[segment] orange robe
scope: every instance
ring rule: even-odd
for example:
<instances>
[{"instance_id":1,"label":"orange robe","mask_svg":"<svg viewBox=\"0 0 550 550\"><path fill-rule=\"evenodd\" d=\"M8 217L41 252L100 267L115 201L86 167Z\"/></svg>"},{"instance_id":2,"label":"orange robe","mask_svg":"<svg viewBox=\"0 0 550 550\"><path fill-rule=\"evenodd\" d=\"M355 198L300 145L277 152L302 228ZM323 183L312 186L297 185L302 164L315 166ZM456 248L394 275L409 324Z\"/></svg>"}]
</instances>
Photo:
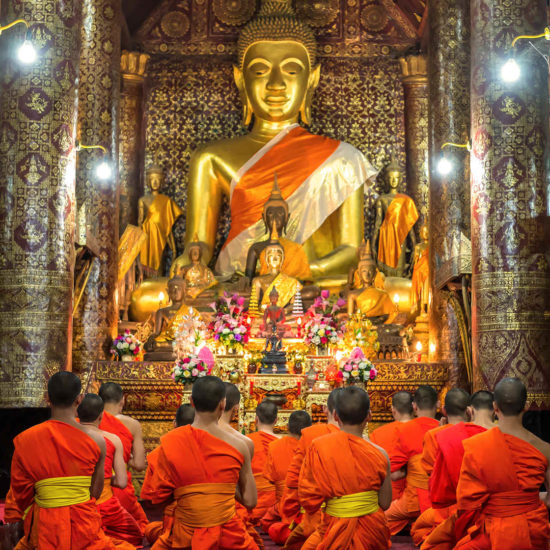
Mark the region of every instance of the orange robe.
<instances>
[{"instance_id":1,"label":"orange robe","mask_svg":"<svg viewBox=\"0 0 550 550\"><path fill-rule=\"evenodd\" d=\"M266 512L261 522L262 527L277 544L284 544L290 533L289 526L290 522L283 521L280 509L280 503L286 491L286 475L293 458L296 449L298 445L299 439L291 436L286 436L270 443L268 447L268 453L266 463L264 469L264 477L269 481L275 485L276 501L275 505Z\"/></svg>"},{"instance_id":2,"label":"orange robe","mask_svg":"<svg viewBox=\"0 0 550 550\"><path fill-rule=\"evenodd\" d=\"M465 451L457 489L457 501L459 512L455 527L458 543L455 548L462 550L546 550L550 539L549 512L539 496L539 490L545 479L548 460L538 449L517 437L505 434L496 427L463 441Z\"/></svg>"},{"instance_id":3,"label":"orange robe","mask_svg":"<svg viewBox=\"0 0 550 550\"><path fill-rule=\"evenodd\" d=\"M13 497L13 493L11 487L10 488L5 498L4 517L4 523L16 523L22 520L24 511L19 508Z\"/></svg>"},{"instance_id":4,"label":"orange robe","mask_svg":"<svg viewBox=\"0 0 550 550\"><path fill-rule=\"evenodd\" d=\"M35 483L50 478L82 476L92 476L100 456L100 450L96 442L81 430L64 422L49 420L20 433L14 440L15 449L12 461L11 474L11 485L14 501L19 509L25 510L29 509L24 522L25 535L15 548L19 550L91 550L114 549L114 545L102 531L101 520L94 498L79 504L50 508L43 508L34 503Z\"/></svg>"},{"instance_id":5,"label":"orange robe","mask_svg":"<svg viewBox=\"0 0 550 550\"><path fill-rule=\"evenodd\" d=\"M403 423L397 428L397 442L393 452L390 456L392 473L406 466L407 472L405 490L400 498L393 501L390 507L386 512L386 516L392 536L396 534L419 516L421 512L430 507L428 489L428 477L421 465L424 435L430 430L438 426L438 421L432 418L424 417L419 417Z\"/></svg>"},{"instance_id":6,"label":"orange robe","mask_svg":"<svg viewBox=\"0 0 550 550\"><path fill-rule=\"evenodd\" d=\"M269 444L277 440L277 437L262 431L252 433L248 437L254 442L254 455L252 461L252 469L256 482L258 493L258 500L257 505L254 509L250 511L250 519L253 524L257 524L269 509L276 503L275 484L265 478L263 474L267 459Z\"/></svg>"},{"instance_id":7,"label":"orange robe","mask_svg":"<svg viewBox=\"0 0 550 550\"><path fill-rule=\"evenodd\" d=\"M287 490L281 504L280 508L284 517L295 523L300 523L293 530L286 542L284 548L288 550L300 549L308 538L313 535L321 522L322 516L320 510L312 514L306 513L302 515L300 498L298 493L299 477L303 462L307 451L315 439L322 436L339 431L339 428L331 424L318 423L304 429L302 431L300 439L286 477L286 484Z\"/></svg>"},{"instance_id":8,"label":"orange robe","mask_svg":"<svg viewBox=\"0 0 550 550\"><path fill-rule=\"evenodd\" d=\"M257 550L258 546L247 532L244 524L235 511L235 492L244 458L234 447L202 430L187 425L172 430L161 438L161 444L152 482L156 490L153 500L154 504L175 500L174 523L170 531L162 534L153 546L154 550L166 550L174 548L191 548L195 550L233 549L238 550Z\"/></svg>"},{"instance_id":9,"label":"orange robe","mask_svg":"<svg viewBox=\"0 0 550 550\"><path fill-rule=\"evenodd\" d=\"M341 431L317 439L313 442L307 454L300 474L299 495L305 509L309 514L320 510L322 504L332 498L369 491L379 491L387 474L388 461L384 454L372 444L359 437ZM320 531L322 535L322 541L316 548L322 550L386 550L391 546L389 532L383 512L379 507L374 513L355 517L334 517L325 512Z\"/></svg>"},{"instance_id":10,"label":"orange robe","mask_svg":"<svg viewBox=\"0 0 550 550\"><path fill-rule=\"evenodd\" d=\"M125 489L113 488L113 492L122 505L134 518L140 527L144 530L149 521L137 499L132 482L132 476L128 469L128 482ZM124 452L124 460L127 465L131 457L133 444L133 436L129 429L119 420L113 415L105 411L99 429L117 435L121 440Z\"/></svg>"},{"instance_id":11,"label":"orange robe","mask_svg":"<svg viewBox=\"0 0 550 550\"><path fill-rule=\"evenodd\" d=\"M130 545L134 545L141 546L144 534L142 529L126 509L122 507L114 493L111 485L111 481L115 451L115 446L109 439L105 438L106 444L106 452L104 473L105 475L104 488L100 497L97 501L97 505L102 519L102 526L106 535L113 539L114 542L121 541L125 541L131 544L125 547L134 548Z\"/></svg>"},{"instance_id":12,"label":"orange robe","mask_svg":"<svg viewBox=\"0 0 550 550\"><path fill-rule=\"evenodd\" d=\"M397 442L397 430L401 423L401 422L394 421L383 425L373 431L369 437L370 441L383 448L387 452L390 457L393 453ZM402 495L405 488L405 478L403 478L398 480L392 481L392 500L396 500Z\"/></svg>"},{"instance_id":13,"label":"orange robe","mask_svg":"<svg viewBox=\"0 0 550 550\"><path fill-rule=\"evenodd\" d=\"M153 544L163 532L170 530L173 524L174 510L177 503L173 502L165 507L162 521L155 521L148 524L145 529L145 535L149 543ZM160 446L151 451L147 456L147 468L140 494L142 500L153 501L156 492L156 489L153 483L153 476L157 466Z\"/></svg>"}]
</instances>

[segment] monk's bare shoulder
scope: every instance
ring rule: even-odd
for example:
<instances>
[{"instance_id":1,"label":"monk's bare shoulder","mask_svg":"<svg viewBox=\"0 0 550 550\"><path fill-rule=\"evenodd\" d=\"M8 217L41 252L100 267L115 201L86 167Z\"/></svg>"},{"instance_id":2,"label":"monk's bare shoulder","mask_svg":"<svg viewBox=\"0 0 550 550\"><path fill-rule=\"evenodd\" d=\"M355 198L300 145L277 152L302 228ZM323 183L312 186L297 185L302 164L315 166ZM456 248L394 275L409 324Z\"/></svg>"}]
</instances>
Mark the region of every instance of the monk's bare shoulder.
<instances>
[{"instance_id":1,"label":"monk's bare shoulder","mask_svg":"<svg viewBox=\"0 0 550 550\"><path fill-rule=\"evenodd\" d=\"M385 449L374 443L370 440L366 440L367 442L381 452L389 463L390 461L389 456Z\"/></svg>"},{"instance_id":2,"label":"monk's bare shoulder","mask_svg":"<svg viewBox=\"0 0 550 550\"><path fill-rule=\"evenodd\" d=\"M106 445L104 437L98 432L91 430L85 430L83 427L82 429L99 447L103 454L105 454L106 450Z\"/></svg>"},{"instance_id":3,"label":"monk's bare shoulder","mask_svg":"<svg viewBox=\"0 0 550 550\"><path fill-rule=\"evenodd\" d=\"M102 431L103 436L111 441L115 447L120 446L118 445L122 446L122 443L119 437L115 434L109 433L111 432Z\"/></svg>"},{"instance_id":4,"label":"monk's bare shoulder","mask_svg":"<svg viewBox=\"0 0 550 550\"><path fill-rule=\"evenodd\" d=\"M532 445L543 454L546 458L550 466L550 444L544 441L530 432L528 432L529 436L528 442Z\"/></svg>"},{"instance_id":5,"label":"monk's bare shoulder","mask_svg":"<svg viewBox=\"0 0 550 550\"><path fill-rule=\"evenodd\" d=\"M233 433L235 430L230 431L218 427L216 431L211 433L215 436L221 439L241 453L244 457L250 459L251 456L246 443L239 437Z\"/></svg>"},{"instance_id":6,"label":"monk's bare shoulder","mask_svg":"<svg viewBox=\"0 0 550 550\"><path fill-rule=\"evenodd\" d=\"M131 433L135 435L136 433L141 432L141 426L139 422L131 417L123 414L119 414L115 416L119 420L126 426Z\"/></svg>"}]
</instances>

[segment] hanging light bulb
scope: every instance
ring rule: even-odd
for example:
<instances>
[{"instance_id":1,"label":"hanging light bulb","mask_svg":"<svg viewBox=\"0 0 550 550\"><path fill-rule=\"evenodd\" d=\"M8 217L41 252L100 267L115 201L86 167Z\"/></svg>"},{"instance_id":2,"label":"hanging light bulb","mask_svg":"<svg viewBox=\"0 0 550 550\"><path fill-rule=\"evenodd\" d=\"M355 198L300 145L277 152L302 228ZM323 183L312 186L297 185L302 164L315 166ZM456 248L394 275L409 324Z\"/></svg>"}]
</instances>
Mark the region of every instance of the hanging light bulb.
<instances>
[{"instance_id":1,"label":"hanging light bulb","mask_svg":"<svg viewBox=\"0 0 550 550\"><path fill-rule=\"evenodd\" d=\"M511 57L502 65L500 74L503 81L508 82L516 82L520 78L521 74L521 68L513 57Z\"/></svg>"},{"instance_id":2,"label":"hanging light bulb","mask_svg":"<svg viewBox=\"0 0 550 550\"><path fill-rule=\"evenodd\" d=\"M446 157L442 156L439 160L437 164L437 170L440 175L445 176L452 172L453 167L453 163Z\"/></svg>"},{"instance_id":3,"label":"hanging light bulb","mask_svg":"<svg viewBox=\"0 0 550 550\"><path fill-rule=\"evenodd\" d=\"M110 164L104 158L97 166L95 171L97 178L103 181L109 180L112 176L112 169Z\"/></svg>"},{"instance_id":4,"label":"hanging light bulb","mask_svg":"<svg viewBox=\"0 0 550 550\"><path fill-rule=\"evenodd\" d=\"M20 62L27 65L31 64L35 62L37 58L37 54L35 49L30 39L30 33L28 30L26 37L23 43L18 50L18 58Z\"/></svg>"}]
</instances>

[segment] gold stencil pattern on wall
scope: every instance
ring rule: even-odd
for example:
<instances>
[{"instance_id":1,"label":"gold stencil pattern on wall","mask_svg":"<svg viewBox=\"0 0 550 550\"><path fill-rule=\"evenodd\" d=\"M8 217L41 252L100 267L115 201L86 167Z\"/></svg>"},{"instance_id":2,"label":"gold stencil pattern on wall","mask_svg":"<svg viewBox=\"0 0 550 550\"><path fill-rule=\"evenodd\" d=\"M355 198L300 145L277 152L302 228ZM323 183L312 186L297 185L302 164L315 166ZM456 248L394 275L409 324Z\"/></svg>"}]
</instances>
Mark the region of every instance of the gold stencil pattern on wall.
<instances>
[{"instance_id":1,"label":"gold stencil pattern on wall","mask_svg":"<svg viewBox=\"0 0 550 550\"><path fill-rule=\"evenodd\" d=\"M255 11L256 5L256 0L213 0L212 8L215 15L223 24L230 26L238 26L243 25L251 18Z\"/></svg>"},{"instance_id":2,"label":"gold stencil pattern on wall","mask_svg":"<svg viewBox=\"0 0 550 550\"><path fill-rule=\"evenodd\" d=\"M327 26L334 22L338 14L340 1L338 0L296 0L296 11L299 17L303 18L305 20L314 28Z\"/></svg>"}]
</instances>

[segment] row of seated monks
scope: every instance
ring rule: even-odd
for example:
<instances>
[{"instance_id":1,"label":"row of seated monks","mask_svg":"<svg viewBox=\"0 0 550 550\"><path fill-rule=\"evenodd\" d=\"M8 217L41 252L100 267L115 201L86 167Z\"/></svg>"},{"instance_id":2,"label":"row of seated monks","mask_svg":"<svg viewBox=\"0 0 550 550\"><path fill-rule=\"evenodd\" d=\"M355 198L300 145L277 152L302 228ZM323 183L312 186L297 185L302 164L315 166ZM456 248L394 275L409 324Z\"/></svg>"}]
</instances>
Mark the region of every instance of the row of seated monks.
<instances>
[{"instance_id":1,"label":"row of seated monks","mask_svg":"<svg viewBox=\"0 0 550 550\"><path fill-rule=\"evenodd\" d=\"M525 386L519 379L507 378L498 383L493 394L483 390L471 396L459 388L446 393L442 421L435 420L439 397L431 386L420 386L413 395L401 391L392 398L395 421L373 431L370 440L363 434L370 416L369 396L363 389L353 386L333 390L326 401L327 423L312 424L306 411L292 412L288 422L289 435L280 437L274 433L278 410L269 400L257 405L257 431L247 438L229 425L240 404L239 389L210 375L194 382L191 405L180 406L173 429L162 437L160 445L150 454L141 497L163 510L163 520L149 523L128 480L127 465L145 470L145 459L139 424L120 413L124 402L120 386L110 383L103 385L99 393L82 396L79 378L68 372L53 374L47 387L52 418L15 437L10 492L6 501L6 522L23 521L24 535L15 548L48 550L134 548L142 546L144 534L154 550L262 549L261 529L285 549L389 549L391 536L410 524L413 541L423 549L498 550L547 550L550 537L548 493L538 492L550 483L550 446L521 426L527 398Z\"/></svg>"}]
</instances>

